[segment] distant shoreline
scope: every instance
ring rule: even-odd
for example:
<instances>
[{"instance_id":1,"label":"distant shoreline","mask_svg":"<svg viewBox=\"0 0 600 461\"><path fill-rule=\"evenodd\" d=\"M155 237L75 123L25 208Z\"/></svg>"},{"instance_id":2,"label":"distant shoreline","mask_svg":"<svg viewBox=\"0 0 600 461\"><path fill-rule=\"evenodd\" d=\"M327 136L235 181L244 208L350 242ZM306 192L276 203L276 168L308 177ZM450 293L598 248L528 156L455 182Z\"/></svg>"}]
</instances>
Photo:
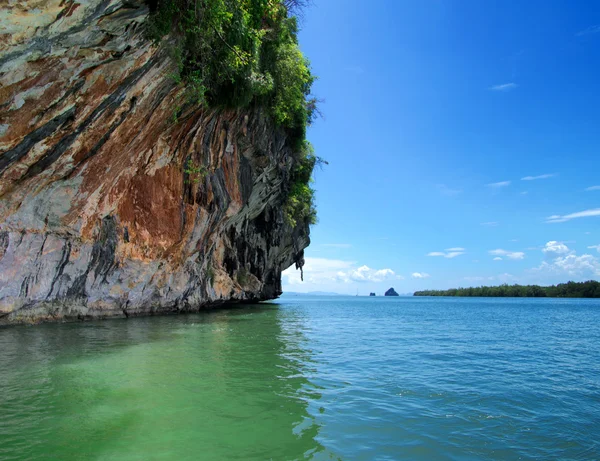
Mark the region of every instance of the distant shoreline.
<instances>
[{"instance_id":1,"label":"distant shoreline","mask_svg":"<svg viewBox=\"0 0 600 461\"><path fill-rule=\"evenodd\" d=\"M505 284L497 286L487 286L451 289L447 290L424 290L415 292L414 296L472 297L482 297L541 298L600 298L600 282L592 280L584 282L575 282L571 281L561 284L548 286L530 285L511 285Z\"/></svg>"}]
</instances>

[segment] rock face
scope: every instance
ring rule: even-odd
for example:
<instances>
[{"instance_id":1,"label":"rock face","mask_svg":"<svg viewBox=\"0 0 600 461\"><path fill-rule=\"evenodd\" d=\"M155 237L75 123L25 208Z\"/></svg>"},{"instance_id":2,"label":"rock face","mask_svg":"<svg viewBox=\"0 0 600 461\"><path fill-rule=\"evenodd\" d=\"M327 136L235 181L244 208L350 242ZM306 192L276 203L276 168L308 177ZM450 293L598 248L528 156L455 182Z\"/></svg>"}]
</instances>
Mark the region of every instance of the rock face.
<instances>
[{"instance_id":1,"label":"rock face","mask_svg":"<svg viewBox=\"0 0 600 461\"><path fill-rule=\"evenodd\" d=\"M287 196L294 157L284 131L274 126L260 109L223 111L182 107L182 90L169 76L173 65L165 52L145 40L142 24L149 11L140 0L31 0L15 2L0 0L0 322L108 317L198 310L230 301L256 301L276 298L281 292L280 272L294 263L303 265L303 250L309 243L307 222L292 228L284 218L283 207ZM204 166L200 173L189 173L188 162Z\"/></svg>"},{"instance_id":2,"label":"rock face","mask_svg":"<svg viewBox=\"0 0 600 461\"><path fill-rule=\"evenodd\" d=\"M393 287L391 288L385 292L385 296L399 296L397 292L395 291Z\"/></svg>"}]
</instances>

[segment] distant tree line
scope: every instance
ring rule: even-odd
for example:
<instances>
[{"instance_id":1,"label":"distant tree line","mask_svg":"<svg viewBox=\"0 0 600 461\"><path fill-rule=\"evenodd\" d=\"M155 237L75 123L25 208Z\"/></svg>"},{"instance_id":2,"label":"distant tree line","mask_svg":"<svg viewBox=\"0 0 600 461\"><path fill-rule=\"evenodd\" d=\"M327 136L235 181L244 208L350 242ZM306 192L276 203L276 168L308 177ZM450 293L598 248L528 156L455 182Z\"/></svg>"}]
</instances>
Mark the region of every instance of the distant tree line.
<instances>
[{"instance_id":1,"label":"distant tree line","mask_svg":"<svg viewBox=\"0 0 600 461\"><path fill-rule=\"evenodd\" d=\"M485 286L464 288L460 288L445 290L424 290L415 292L413 296L443 296L466 297L542 297L565 298L600 298L600 282L592 280L584 282L575 282L571 281L561 284L548 286L530 285L511 285L505 284L498 286Z\"/></svg>"}]
</instances>

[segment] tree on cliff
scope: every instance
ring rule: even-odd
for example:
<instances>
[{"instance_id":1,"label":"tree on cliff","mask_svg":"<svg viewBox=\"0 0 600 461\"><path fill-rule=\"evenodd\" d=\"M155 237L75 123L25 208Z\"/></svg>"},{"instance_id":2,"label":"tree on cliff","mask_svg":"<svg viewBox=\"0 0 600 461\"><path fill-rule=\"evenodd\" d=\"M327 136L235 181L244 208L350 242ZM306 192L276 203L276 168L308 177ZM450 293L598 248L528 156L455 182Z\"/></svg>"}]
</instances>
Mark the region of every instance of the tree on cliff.
<instances>
[{"instance_id":1,"label":"tree on cliff","mask_svg":"<svg viewBox=\"0 0 600 461\"><path fill-rule=\"evenodd\" d=\"M147 0L151 13L146 32L154 42L168 49L176 65L175 81L184 86L186 95L175 109L174 118L180 117L185 109L199 104L211 107L265 107L274 121L286 130L290 144L295 151L294 166L291 172L291 183L285 208L287 221L292 227L301 222L315 223L314 189L310 186L313 167L320 161L305 138L307 127L319 113L318 99L311 95L311 88L315 78L311 71L309 63L298 46L296 17L310 1L303 0Z\"/></svg>"}]
</instances>

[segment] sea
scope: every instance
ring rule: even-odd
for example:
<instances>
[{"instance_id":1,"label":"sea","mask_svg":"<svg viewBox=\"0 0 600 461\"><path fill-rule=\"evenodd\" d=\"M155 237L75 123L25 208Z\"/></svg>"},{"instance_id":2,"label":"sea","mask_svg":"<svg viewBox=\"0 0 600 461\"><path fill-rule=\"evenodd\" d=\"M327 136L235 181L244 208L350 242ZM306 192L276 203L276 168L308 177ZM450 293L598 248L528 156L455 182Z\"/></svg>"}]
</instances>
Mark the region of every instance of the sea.
<instances>
[{"instance_id":1,"label":"sea","mask_svg":"<svg viewBox=\"0 0 600 461\"><path fill-rule=\"evenodd\" d=\"M439 298L336 296L285 296L277 301L194 314L0 328L0 460L378 460L600 460L600 300L501 298Z\"/></svg>"}]
</instances>

